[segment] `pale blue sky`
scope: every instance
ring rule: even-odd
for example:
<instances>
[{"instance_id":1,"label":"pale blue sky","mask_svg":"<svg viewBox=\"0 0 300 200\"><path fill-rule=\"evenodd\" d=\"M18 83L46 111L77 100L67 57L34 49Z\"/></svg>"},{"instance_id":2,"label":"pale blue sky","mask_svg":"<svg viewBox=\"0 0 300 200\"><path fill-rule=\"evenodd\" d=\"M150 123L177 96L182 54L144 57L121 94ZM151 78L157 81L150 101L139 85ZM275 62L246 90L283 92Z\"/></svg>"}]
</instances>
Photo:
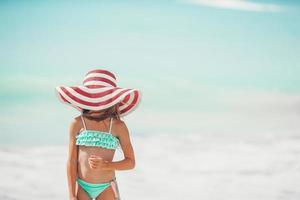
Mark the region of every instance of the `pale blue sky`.
<instances>
[{"instance_id":1,"label":"pale blue sky","mask_svg":"<svg viewBox=\"0 0 300 200\"><path fill-rule=\"evenodd\" d=\"M0 1L0 25L1 109L8 113L12 106L20 108L25 107L34 110L37 103L42 107L48 105L62 106L56 101L53 91L54 86L61 84L80 84L84 74L95 66L100 66L116 73L120 86L141 88L144 97L142 110L162 109L169 110L175 109L205 111L221 110L223 106L216 106L218 100L209 90L250 91L259 91L297 94L300 90L300 25L300 4L296 1L233 1L232 5L204 0L187 1L183 0L141 1L105 1ZM6 127L9 119L0 121Z\"/></svg>"}]
</instances>

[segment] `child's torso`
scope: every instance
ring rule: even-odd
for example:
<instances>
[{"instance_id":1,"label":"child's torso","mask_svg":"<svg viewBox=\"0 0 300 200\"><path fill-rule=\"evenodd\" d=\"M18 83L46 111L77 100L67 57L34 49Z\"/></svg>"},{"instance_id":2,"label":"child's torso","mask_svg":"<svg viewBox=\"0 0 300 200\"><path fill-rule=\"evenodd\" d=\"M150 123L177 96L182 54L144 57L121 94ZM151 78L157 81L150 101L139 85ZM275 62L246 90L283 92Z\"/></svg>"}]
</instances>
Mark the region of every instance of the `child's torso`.
<instances>
[{"instance_id":1,"label":"child's torso","mask_svg":"<svg viewBox=\"0 0 300 200\"><path fill-rule=\"evenodd\" d=\"M113 120L110 121L109 129L106 124L109 120L104 120L106 121L105 125L103 122L95 122L87 120L82 118L83 122L83 128L77 136L77 139L84 134L84 138L80 140L76 140L78 147L78 175L79 177L92 183L96 183L105 182L112 179L115 175L115 170L97 170L90 168L88 160L91 155L95 155L100 157L105 160L112 161L114 156L116 147L118 143L118 139L113 135ZM99 132L105 132L102 134ZM97 135L93 135L94 132ZM101 137L97 136L101 134Z\"/></svg>"}]
</instances>

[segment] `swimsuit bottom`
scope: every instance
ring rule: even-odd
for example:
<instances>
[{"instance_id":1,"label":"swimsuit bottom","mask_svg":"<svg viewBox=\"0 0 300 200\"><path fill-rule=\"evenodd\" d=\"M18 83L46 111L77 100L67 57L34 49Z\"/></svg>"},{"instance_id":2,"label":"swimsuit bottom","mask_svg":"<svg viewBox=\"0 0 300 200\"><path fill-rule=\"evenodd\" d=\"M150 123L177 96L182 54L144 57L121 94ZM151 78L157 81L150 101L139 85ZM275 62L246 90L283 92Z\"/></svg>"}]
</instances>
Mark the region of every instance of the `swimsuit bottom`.
<instances>
[{"instance_id":1,"label":"swimsuit bottom","mask_svg":"<svg viewBox=\"0 0 300 200\"><path fill-rule=\"evenodd\" d=\"M116 200L121 200L120 197L118 189L117 181L115 176L111 181L103 183L95 184L96 183L91 183L81 180L83 179L77 178L77 182L83 189L88 195L88 196L94 200L107 188L110 186L112 186L112 187L115 197Z\"/></svg>"}]
</instances>

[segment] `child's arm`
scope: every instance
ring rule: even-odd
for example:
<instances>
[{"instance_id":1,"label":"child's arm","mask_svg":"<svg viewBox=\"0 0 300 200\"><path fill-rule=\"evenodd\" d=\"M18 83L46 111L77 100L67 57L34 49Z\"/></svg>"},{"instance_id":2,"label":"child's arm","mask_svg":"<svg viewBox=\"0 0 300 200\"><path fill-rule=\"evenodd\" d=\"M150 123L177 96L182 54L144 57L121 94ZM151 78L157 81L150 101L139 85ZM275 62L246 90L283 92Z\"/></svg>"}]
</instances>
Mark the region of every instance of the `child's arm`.
<instances>
[{"instance_id":1,"label":"child's arm","mask_svg":"<svg viewBox=\"0 0 300 200\"><path fill-rule=\"evenodd\" d=\"M77 151L76 140L76 136L80 128L79 126L78 128L78 122L75 120L71 122L69 130L69 149L67 165L67 175L69 192L69 196L70 200L76 199L77 194L76 193L76 188L77 168Z\"/></svg>"},{"instance_id":2,"label":"child's arm","mask_svg":"<svg viewBox=\"0 0 300 200\"><path fill-rule=\"evenodd\" d=\"M116 132L118 133L118 137L124 154L124 159L120 161L111 162L102 160L102 158L97 156L92 156L89 158L90 164L93 169L112 170L126 170L133 169L135 166L135 157L133 148L131 143L128 129L126 125L122 120L120 126Z\"/></svg>"},{"instance_id":3,"label":"child's arm","mask_svg":"<svg viewBox=\"0 0 300 200\"><path fill-rule=\"evenodd\" d=\"M106 167L107 169L120 170L126 170L133 169L135 166L135 158L134 151L132 146L128 129L126 125L122 120L118 136L122 150L124 154L124 159L120 161L111 162L107 162Z\"/></svg>"}]
</instances>

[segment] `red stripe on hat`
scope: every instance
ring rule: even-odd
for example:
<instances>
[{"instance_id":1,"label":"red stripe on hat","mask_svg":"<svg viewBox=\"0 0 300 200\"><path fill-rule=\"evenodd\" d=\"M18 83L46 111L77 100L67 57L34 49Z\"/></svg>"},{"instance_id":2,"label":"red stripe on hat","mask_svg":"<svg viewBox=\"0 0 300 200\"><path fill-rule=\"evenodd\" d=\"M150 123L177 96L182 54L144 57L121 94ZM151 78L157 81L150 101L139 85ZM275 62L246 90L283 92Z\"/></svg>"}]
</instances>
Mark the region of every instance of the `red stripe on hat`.
<instances>
[{"instance_id":1,"label":"red stripe on hat","mask_svg":"<svg viewBox=\"0 0 300 200\"><path fill-rule=\"evenodd\" d=\"M81 104L88 106L100 106L105 105L112 102L113 101L126 92L130 90L132 89L129 89L122 91L118 94L112 98L108 99L105 101L100 102L96 103L90 102L85 101L76 97L67 90L66 89L62 87L63 88L61 88L63 92L73 100Z\"/></svg>"},{"instance_id":2,"label":"red stripe on hat","mask_svg":"<svg viewBox=\"0 0 300 200\"><path fill-rule=\"evenodd\" d=\"M112 86L116 87L116 84L110 80L106 78L102 77L90 77L86 79L85 79L83 83L85 83L89 81L100 81L105 82L111 85Z\"/></svg>"},{"instance_id":3,"label":"red stripe on hat","mask_svg":"<svg viewBox=\"0 0 300 200\"><path fill-rule=\"evenodd\" d=\"M127 102L130 98L130 95L128 95L124 98L123 102Z\"/></svg>"},{"instance_id":4,"label":"red stripe on hat","mask_svg":"<svg viewBox=\"0 0 300 200\"><path fill-rule=\"evenodd\" d=\"M123 105L128 101L129 101L130 97L130 95L127 95L120 103L121 107Z\"/></svg>"},{"instance_id":5,"label":"red stripe on hat","mask_svg":"<svg viewBox=\"0 0 300 200\"><path fill-rule=\"evenodd\" d=\"M98 70L93 70L88 72L86 75L93 73L102 73L110 76L114 78L115 79L116 79L115 75L112 73L106 70L96 69Z\"/></svg>"},{"instance_id":6,"label":"red stripe on hat","mask_svg":"<svg viewBox=\"0 0 300 200\"><path fill-rule=\"evenodd\" d=\"M109 94L110 94L117 89L120 89L116 87L117 88L113 88L102 92L96 93L88 93L77 87L71 87L73 90L80 94L89 98L97 98L105 96Z\"/></svg>"},{"instance_id":7,"label":"red stripe on hat","mask_svg":"<svg viewBox=\"0 0 300 200\"><path fill-rule=\"evenodd\" d=\"M71 103L67 100L59 93L59 94L63 101L68 102L66 103Z\"/></svg>"},{"instance_id":8,"label":"red stripe on hat","mask_svg":"<svg viewBox=\"0 0 300 200\"><path fill-rule=\"evenodd\" d=\"M128 106L124 109L120 111L121 115L123 113L125 113L129 110L133 108L136 104L139 96L139 93L137 91L133 91L135 92L132 94L134 94L134 98L130 105ZM129 94L128 96L130 96Z\"/></svg>"},{"instance_id":9,"label":"red stripe on hat","mask_svg":"<svg viewBox=\"0 0 300 200\"><path fill-rule=\"evenodd\" d=\"M88 88L95 89L104 88L108 86L94 85L86 85L88 86L84 86Z\"/></svg>"}]
</instances>

